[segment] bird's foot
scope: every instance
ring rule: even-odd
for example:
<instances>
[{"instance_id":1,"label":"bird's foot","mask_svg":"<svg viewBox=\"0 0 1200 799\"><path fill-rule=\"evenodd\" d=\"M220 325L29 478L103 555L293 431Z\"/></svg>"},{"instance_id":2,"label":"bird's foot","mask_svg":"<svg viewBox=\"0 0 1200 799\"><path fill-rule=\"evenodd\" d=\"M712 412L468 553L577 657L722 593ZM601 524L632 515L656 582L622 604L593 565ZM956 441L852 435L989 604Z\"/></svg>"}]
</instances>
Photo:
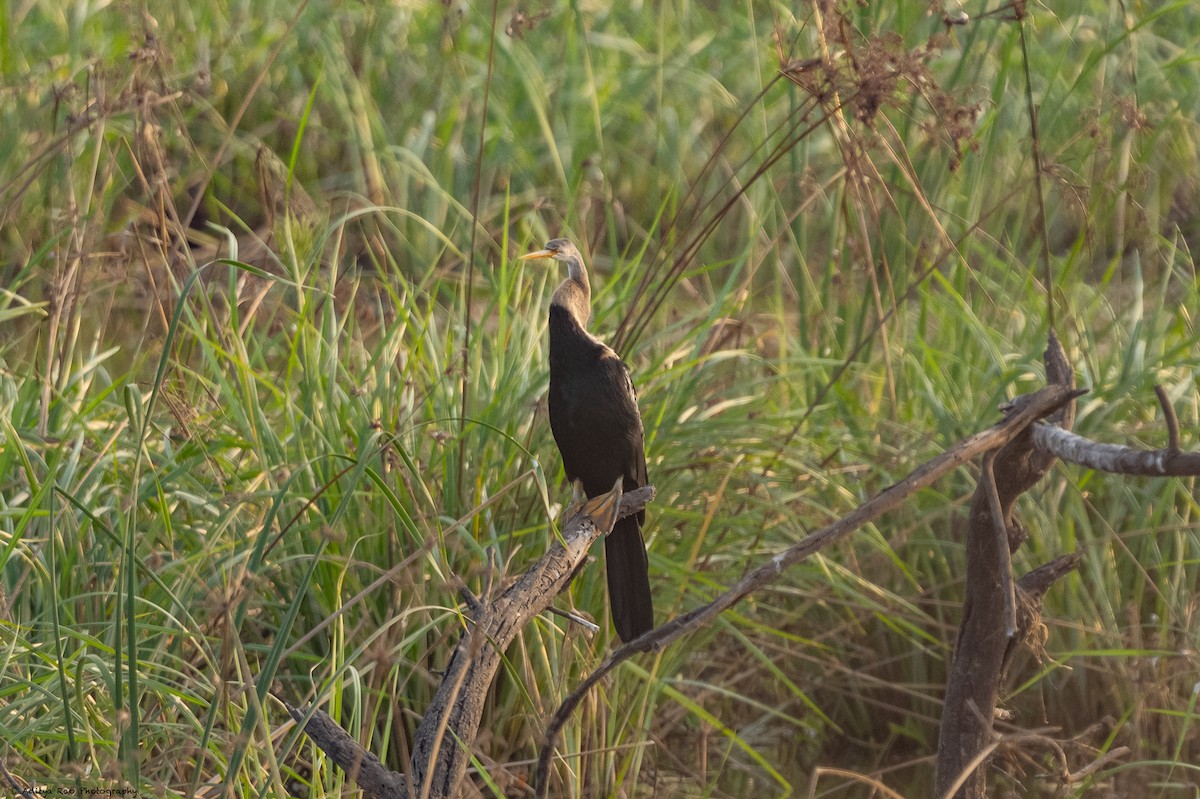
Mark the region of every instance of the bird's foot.
<instances>
[{"instance_id":1,"label":"bird's foot","mask_svg":"<svg viewBox=\"0 0 1200 799\"><path fill-rule=\"evenodd\" d=\"M580 512L587 516L606 535L611 532L618 518L623 479L618 477L612 489L607 493L589 499L580 507Z\"/></svg>"}]
</instances>

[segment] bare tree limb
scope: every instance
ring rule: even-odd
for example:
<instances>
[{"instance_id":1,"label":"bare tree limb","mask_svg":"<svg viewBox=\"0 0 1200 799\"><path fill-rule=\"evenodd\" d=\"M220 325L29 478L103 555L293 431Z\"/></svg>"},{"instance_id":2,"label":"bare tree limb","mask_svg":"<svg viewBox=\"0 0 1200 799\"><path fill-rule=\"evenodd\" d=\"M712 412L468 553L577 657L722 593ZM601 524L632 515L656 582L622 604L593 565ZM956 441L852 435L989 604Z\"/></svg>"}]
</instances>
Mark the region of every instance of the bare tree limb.
<instances>
[{"instance_id":1,"label":"bare tree limb","mask_svg":"<svg viewBox=\"0 0 1200 799\"><path fill-rule=\"evenodd\" d=\"M1035 446L1049 457L1107 472L1145 476L1200 476L1200 452L1181 452L1179 425L1176 414L1164 390L1156 384L1155 392L1163 412L1168 442L1166 449L1142 450L1131 447L1094 442L1070 432L1071 423L1060 425L1035 424L1032 433ZM1062 353L1061 364L1052 367L1047 360L1047 379L1049 383L1068 382L1060 377L1069 368ZM1062 352L1056 336L1051 331L1051 339L1046 358L1054 351Z\"/></svg>"},{"instance_id":2,"label":"bare tree limb","mask_svg":"<svg viewBox=\"0 0 1200 799\"><path fill-rule=\"evenodd\" d=\"M990 458L972 500L967 524L966 583L962 617L948 680L940 727L935 775L935 795L980 799L986 796L986 767L995 737L992 729L1002 678L1018 644L1038 621L1041 595L1034 598L1021 591L1021 612L1016 614L1011 555L1023 540L1021 526L1013 521L1013 511L1017 498L1036 484L1049 471L1056 458L1035 446L1031 429L1024 430ZM1075 378L1059 341L1052 330L1044 357L1048 382L1071 392ZM1049 423L1033 424L1034 429L1057 424L1070 427L1074 419L1073 401L1055 411Z\"/></svg>"},{"instance_id":3,"label":"bare tree limb","mask_svg":"<svg viewBox=\"0 0 1200 799\"><path fill-rule=\"evenodd\" d=\"M587 500L563 527L562 535L538 561L497 597L466 600L465 629L444 673L443 679L415 734L408 776L389 771L374 755L364 750L324 712L315 710L306 723L304 712L285 704L292 717L303 724L311 739L373 799L411 799L415 797L456 797L473 793L473 786L462 784L482 715L486 694L500 665L503 652L528 622L545 610L570 581L596 539L610 532L617 519L643 510L656 493L651 485L622 494L619 479L610 493Z\"/></svg>"},{"instance_id":4,"label":"bare tree limb","mask_svg":"<svg viewBox=\"0 0 1200 799\"><path fill-rule=\"evenodd\" d=\"M811 534L750 572L741 580L709 603L686 613L618 648L568 696L548 723L536 773L538 796L548 797L549 770L558 736L564 724L590 689L618 665L638 653L664 648L687 633L703 626L754 591L776 580L783 570L799 562L900 505L913 493L932 484L942 476L987 452L1007 444L1026 430L1034 421L1058 410L1084 392L1073 390L1064 385L1051 385L1033 394L1020 397L1005 406L1006 418L999 423L962 441L916 469L902 481L882 491L841 519Z\"/></svg>"},{"instance_id":5,"label":"bare tree limb","mask_svg":"<svg viewBox=\"0 0 1200 799\"><path fill-rule=\"evenodd\" d=\"M306 711L297 708L280 698L289 714L328 757L348 775L367 796L380 798L409 796L406 776L391 771L372 753L364 749L325 712L317 708L311 708L311 717L306 719Z\"/></svg>"},{"instance_id":6,"label":"bare tree limb","mask_svg":"<svg viewBox=\"0 0 1200 799\"><path fill-rule=\"evenodd\" d=\"M1168 476L1200 476L1200 452L1185 452L1171 449L1143 450L1125 446L1095 442L1073 433L1047 425L1035 425L1033 432L1033 441L1038 448L1067 462L1110 473L1157 477Z\"/></svg>"}]
</instances>

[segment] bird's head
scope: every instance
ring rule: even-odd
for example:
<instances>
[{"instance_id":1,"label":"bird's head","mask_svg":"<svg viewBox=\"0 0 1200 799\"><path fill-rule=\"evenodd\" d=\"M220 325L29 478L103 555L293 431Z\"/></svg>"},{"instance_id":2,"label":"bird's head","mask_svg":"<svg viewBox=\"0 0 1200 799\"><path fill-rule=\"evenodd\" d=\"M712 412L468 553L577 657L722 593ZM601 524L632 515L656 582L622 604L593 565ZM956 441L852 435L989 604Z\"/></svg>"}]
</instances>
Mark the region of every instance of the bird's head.
<instances>
[{"instance_id":1,"label":"bird's head","mask_svg":"<svg viewBox=\"0 0 1200 799\"><path fill-rule=\"evenodd\" d=\"M547 242L543 249L520 256L520 260L547 259L552 259L570 264L573 259L582 263L582 258L576 246L566 238L558 238Z\"/></svg>"},{"instance_id":2,"label":"bird's head","mask_svg":"<svg viewBox=\"0 0 1200 799\"><path fill-rule=\"evenodd\" d=\"M551 259L568 264L568 276L554 293L551 303L567 308L572 314L581 328L585 328L590 315L590 285L580 252L572 242L564 238L557 238L547 242L543 249L520 256L520 260Z\"/></svg>"}]
</instances>

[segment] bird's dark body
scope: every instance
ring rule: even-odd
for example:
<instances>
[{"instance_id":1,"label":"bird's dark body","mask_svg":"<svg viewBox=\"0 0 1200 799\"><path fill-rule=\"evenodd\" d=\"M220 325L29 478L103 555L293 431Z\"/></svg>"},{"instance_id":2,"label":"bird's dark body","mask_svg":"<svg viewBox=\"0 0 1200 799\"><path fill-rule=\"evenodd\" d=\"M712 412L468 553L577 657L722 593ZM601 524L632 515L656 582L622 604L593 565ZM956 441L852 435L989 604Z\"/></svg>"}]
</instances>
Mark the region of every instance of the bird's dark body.
<instances>
[{"instance_id":1,"label":"bird's dark body","mask_svg":"<svg viewBox=\"0 0 1200 799\"><path fill-rule=\"evenodd\" d=\"M643 426L628 369L611 349L588 334L565 306L551 304L549 320L550 360L549 412L552 431L562 457L568 481L580 480L588 498L609 492L618 477L623 478L623 490L628 491L647 484ZM645 512L621 519L606 539L605 554L608 587L615 628L625 642L654 627L646 552L640 531Z\"/></svg>"}]
</instances>

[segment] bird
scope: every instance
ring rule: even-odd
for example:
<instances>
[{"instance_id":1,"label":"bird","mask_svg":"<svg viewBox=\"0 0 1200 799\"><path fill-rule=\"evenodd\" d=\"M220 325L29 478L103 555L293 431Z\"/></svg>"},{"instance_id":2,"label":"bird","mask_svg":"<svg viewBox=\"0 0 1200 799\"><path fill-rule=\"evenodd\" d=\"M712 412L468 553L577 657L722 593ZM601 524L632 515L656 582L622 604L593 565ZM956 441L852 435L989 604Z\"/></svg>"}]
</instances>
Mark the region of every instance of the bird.
<instances>
[{"instance_id":1,"label":"bird","mask_svg":"<svg viewBox=\"0 0 1200 799\"><path fill-rule=\"evenodd\" d=\"M559 238L547 242L543 249L523 255L520 260L551 259L567 265L567 278L554 290L549 307L549 381L548 404L551 428L569 483L579 482L588 498L604 494L621 478L623 491L629 491L648 484L644 444L644 429L629 369L617 354L588 331L591 293L587 270L578 248L568 239ZM614 626L620 639L626 643L653 628L654 619L646 550L641 532L645 519L644 510L619 520L605 540L605 560L609 599Z\"/></svg>"}]
</instances>

